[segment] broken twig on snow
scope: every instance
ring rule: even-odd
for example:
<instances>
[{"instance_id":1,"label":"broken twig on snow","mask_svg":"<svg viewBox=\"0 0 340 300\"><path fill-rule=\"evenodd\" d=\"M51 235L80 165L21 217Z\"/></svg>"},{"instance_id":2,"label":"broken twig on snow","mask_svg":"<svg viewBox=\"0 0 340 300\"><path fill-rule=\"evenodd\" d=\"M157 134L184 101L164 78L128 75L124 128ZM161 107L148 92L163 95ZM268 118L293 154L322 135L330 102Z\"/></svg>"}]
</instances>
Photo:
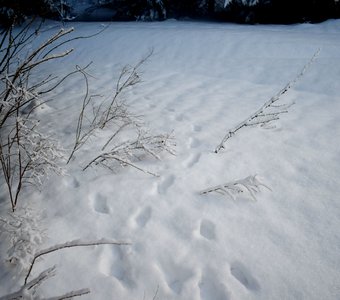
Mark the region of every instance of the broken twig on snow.
<instances>
[{"instance_id":1,"label":"broken twig on snow","mask_svg":"<svg viewBox=\"0 0 340 300\"><path fill-rule=\"evenodd\" d=\"M255 194L260 192L260 186L265 187L270 190L270 188L258 180L256 176L249 176L243 179L230 182L215 186L201 191L200 193L201 195L206 194L213 192L219 193L228 197L234 200L236 200L237 195L242 194L247 194L255 201L257 200Z\"/></svg>"},{"instance_id":2,"label":"broken twig on snow","mask_svg":"<svg viewBox=\"0 0 340 300\"><path fill-rule=\"evenodd\" d=\"M269 101L264 104L254 113L245 120L240 123L233 128L228 130L227 134L224 137L221 142L216 148L214 152L217 153L222 149L224 149L226 141L232 137L235 133L244 127L251 126L259 125L264 126L271 122L279 119L279 115L289 112L286 110L294 103L286 105L274 105L274 103L278 101L282 95L283 95L301 78L312 63L314 62L320 51L319 48L309 61L303 68L299 74L295 78L295 79L287 83L285 87L278 92L275 96L271 97Z\"/></svg>"}]
</instances>

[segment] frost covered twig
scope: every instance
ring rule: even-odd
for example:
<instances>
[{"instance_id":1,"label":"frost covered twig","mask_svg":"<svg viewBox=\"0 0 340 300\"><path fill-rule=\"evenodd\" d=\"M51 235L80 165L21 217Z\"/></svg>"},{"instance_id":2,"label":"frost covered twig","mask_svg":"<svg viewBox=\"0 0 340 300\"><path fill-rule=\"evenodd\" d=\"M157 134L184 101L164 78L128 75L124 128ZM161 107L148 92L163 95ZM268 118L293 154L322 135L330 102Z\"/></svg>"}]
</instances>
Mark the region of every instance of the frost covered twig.
<instances>
[{"instance_id":1,"label":"frost covered twig","mask_svg":"<svg viewBox=\"0 0 340 300\"><path fill-rule=\"evenodd\" d=\"M22 187L29 184L38 185L42 184L42 179L52 172L62 174L63 170L58 163L63 157L63 151L58 142L51 137L40 132L37 129L39 122L28 118L18 116L13 120L12 128L3 128L0 137L0 161L5 181L7 186L13 212L16 207Z\"/></svg>"},{"instance_id":2,"label":"frost covered twig","mask_svg":"<svg viewBox=\"0 0 340 300\"><path fill-rule=\"evenodd\" d=\"M157 159L160 159L159 152L166 151L174 155L172 148L173 143L172 142L173 139L172 134L150 135L143 131L139 131L137 137L134 139L125 141L117 145L115 145L108 151L104 152L100 154L89 162L83 169L84 171L88 168L93 165L97 165L108 168L113 171L114 167L112 163L117 162L122 166L128 165L138 170L154 176L159 176L136 165L134 161L137 160L141 160L141 156L148 155Z\"/></svg>"},{"instance_id":3,"label":"frost covered twig","mask_svg":"<svg viewBox=\"0 0 340 300\"><path fill-rule=\"evenodd\" d=\"M40 96L47 90L51 90L51 85L57 86L63 79L59 80L51 75L37 81L33 76L37 67L51 60L59 59L68 55L73 49L58 53L53 52L47 53L51 47L60 44L60 40L74 30L72 29L61 29L38 46L32 50L26 50L36 38L42 23L34 31L32 27L34 21L32 20L25 25L18 33L14 34L12 27L2 32L0 55L0 165L7 188L11 205L12 211L16 209L19 197L23 187L28 184L40 185L41 179L51 172L62 173L58 163L63 156L63 152L57 141L53 139L50 135L43 132L38 120L33 115L37 108L47 101Z\"/></svg>"},{"instance_id":4,"label":"frost covered twig","mask_svg":"<svg viewBox=\"0 0 340 300\"><path fill-rule=\"evenodd\" d=\"M157 288L152 300L156 300L159 290L159 285L157 285Z\"/></svg>"},{"instance_id":5,"label":"frost covered twig","mask_svg":"<svg viewBox=\"0 0 340 300\"><path fill-rule=\"evenodd\" d=\"M132 87L141 81L139 73L140 68L152 54L152 50L133 67L127 65L122 70L118 78L114 94L109 101L102 100L99 104L94 103L95 96L89 94L89 85L88 78L89 74L83 69L79 69L79 71L84 77L86 87L82 105L78 118L75 139L73 147L67 162L68 164L76 152L82 147L83 147L90 138L95 136L96 132L101 130L108 129L112 131L111 135L107 140L102 147L103 151L111 141L115 139L122 130L127 127L132 127L136 125L136 119L128 110L122 95L129 87Z\"/></svg>"},{"instance_id":6,"label":"frost covered twig","mask_svg":"<svg viewBox=\"0 0 340 300\"><path fill-rule=\"evenodd\" d=\"M8 213L6 216L0 217L0 238L3 244L8 244L8 248L5 259L12 267L16 267L18 271L26 269L29 265L37 248L41 243L44 236L44 231L41 227L39 213L35 210L28 208L23 210L21 209L15 213Z\"/></svg>"},{"instance_id":7,"label":"frost covered twig","mask_svg":"<svg viewBox=\"0 0 340 300\"><path fill-rule=\"evenodd\" d=\"M274 103L278 101L282 95L284 95L293 85L297 83L299 79L303 76L310 65L314 62L320 51L320 48L317 51L303 68L299 74L294 79L287 83L285 87L279 91L276 95L270 98L270 100L265 103L254 113L245 120L241 122L233 128L229 129L227 133L223 138L220 144L215 148L215 154L225 147L225 143L238 131L244 127L250 126L259 125L263 126L271 122L279 119L279 115L289 112L286 110L293 104L287 105L274 105Z\"/></svg>"},{"instance_id":8,"label":"frost covered twig","mask_svg":"<svg viewBox=\"0 0 340 300\"><path fill-rule=\"evenodd\" d=\"M102 115L102 119L100 121L100 128L103 129L107 124L109 122L117 118L117 110L122 106L122 102L119 101L119 97L126 89L135 85L141 82L139 71L140 67L151 57L153 53L153 49L151 49L147 55L146 55L133 67L128 65L124 66L120 74L116 84L115 92L110 102L105 111Z\"/></svg>"},{"instance_id":9,"label":"frost covered twig","mask_svg":"<svg viewBox=\"0 0 340 300\"><path fill-rule=\"evenodd\" d=\"M96 132L106 129L108 129L112 132L110 137L107 139L102 147L102 151L106 148L108 144L112 142L123 129L127 127L134 127L137 123L136 119L128 110L124 100L119 97L126 89L138 83L137 67L135 66L132 70L127 79L121 84L120 82L125 75L129 72L127 67L124 68L118 80L116 91L112 99L108 103L103 99L98 105L94 100L100 96L98 95L90 95L89 90L88 73L83 69L79 69L79 71L84 77L86 87L82 105L77 122L76 133L73 147L67 163L69 163L77 151L86 144L89 139L95 137ZM138 67L140 66L141 62L139 62ZM145 58L141 61L144 62Z\"/></svg>"},{"instance_id":10,"label":"frost covered twig","mask_svg":"<svg viewBox=\"0 0 340 300\"><path fill-rule=\"evenodd\" d=\"M16 292L0 297L0 300L9 300L30 299L42 299L37 297L36 296L38 287L45 281L54 276L55 274L56 267L54 266L47 269L38 275L37 277L26 283ZM45 300L58 300L69 299L75 297L82 296L90 293L90 289L80 289L82 290L72 291L67 293L63 295L50 298L46 298Z\"/></svg>"},{"instance_id":11,"label":"frost covered twig","mask_svg":"<svg viewBox=\"0 0 340 300\"><path fill-rule=\"evenodd\" d=\"M138 170L157 177L157 175L136 165L135 161L140 160L147 155L160 160L159 153L165 151L173 154L172 145L172 133L155 135L149 134L148 130L144 129L140 119L129 111L128 107L124 99L123 94L128 88L132 87L141 81L139 73L140 68L153 53L152 50L134 66L125 66L122 70L117 81L115 91L112 97L109 101L102 100L97 104L95 100L95 96L90 96L89 91L88 74L84 70L80 70L85 79L86 91L78 118L75 139L71 153L68 159L68 164L77 152L81 148L90 140L95 140L98 149L93 150L98 153L93 159L86 164L83 170L87 169L91 166L102 166L114 172L114 162L121 166L130 166ZM107 137L102 139L102 134Z\"/></svg>"},{"instance_id":12,"label":"frost covered twig","mask_svg":"<svg viewBox=\"0 0 340 300\"><path fill-rule=\"evenodd\" d=\"M56 300L73 299L75 297L79 297L90 293L90 289L85 288L85 289L78 290L76 291L72 291L65 294L64 295L50 298L45 299L47 300Z\"/></svg>"},{"instance_id":13,"label":"frost covered twig","mask_svg":"<svg viewBox=\"0 0 340 300\"><path fill-rule=\"evenodd\" d=\"M270 190L270 188L264 184L259 181L256 176L249 176L243 179L230 182L215 186L201 191L200 193L201 195L206 194L213 192L219 193L228 197L234 200L236 199L237 195L246 193L254 200L256 201L256 196L254 195L260 191L260 186L265 187Z\"/></svg>"},{"instance_id":14,"label":"frost covered twig","mask_svg":"<svg viewBox=\"0 0 340 300\"><path fill-rule=\"evenodd\" d=\"M49 248L40 251L35 254L33 258L26 276L24 281L27 285L27 281L30 275L34 265L35 261L40 257L53 252L68 248L81 247L93 246L102 245L129 245L131 244L127 242L115 241L107 239L99 239L101 240L91 241L75 240L61 244L55 245Z\"/></svg>"},{"instance_id":15,"label":"frost covered twig","mask_svg":"<svg viewBox=\"0 0 340 300\"><path fill-rule=\"evenodd\" d=\"M36 115L37 109L50 100L48 94L55 89L72 75L83 72L87 67L77 69L60 78L51 74L41 79L37 75L41 67L48 62L62 58L70 54L73 49L59 51L60 47L76 39L85 37L68 37L73 32L73 28L66 29L62 28L35 47L31 48L39 34L42 25L42 21L34 28L34 19L28 22L22 28L15 31L13 26L3 30L0 34L0 167L8 191L12 212L17 208L19 196L24 186L29 184L40 185L43 178L51 172L62 174L61 162L64 157L64 153L58 142L49 134L45 132L45 128Z\"/></svg>"},{"instance_id":16,"label":"frost covered twig","mask_svg":"<svg viewBox=\"0 0 340 300\"><path fill-rule=\"evenodd\" d=\"M92 135L97 126L96 125L97 114L95 114L92 120L91 120L89 128L84 133L83 126L86 110L86 109L91 102L93 98L92 96L89 96L89 91L88 74L86 70L89 65L88 64L85 68L81 68L78 66L76 66L77 70L78 71L83 75L85 83L85 96L84 96L81 110L79 114L77 123L75 141L70 155L67 161L67 165L70 162L76 151L80 149Z\"/></svg>"},{"instance_id":17,"label":"frost covered twig","mask_svg":"<svg viewBox=\"0 0 340 300\"><path fill-rule=\"evenodd\" d=\"M26 283L16 292L0 297L0 300L12 300L27 299L31 299L27 297L33 296L32 297L36 294L36 292L37 288L45 281L55 275L55 265L54 267L47 269L38 275L37 277Z\"/></svg>"},{"instance_id":18,"label":"frost covered twig","mask_svg":"<svg viewBox=\"0 0 340 300\"><path fill-rule=\"evenodd\" d=\"M23 286L17 292L6 295L0 298L0 300L6 300L29 299L42 299L37 296L37 288L45 281L55 275L56 266L54 266L45 270L32 280L28 281L28 279L32 271L33 267L35 263L38 258L51 253L57 251L68 248L79 247L95 246L100 245L131 245L127 242L122 242L105 239L99 239L101 240L90 241L76 240L61 244L55 245L51 247L37 252L34 256L31 262L29 269L25 278ZM58 300L69 299L80 296L90 293L88 288L78 290L69 292L60 296L53 297L44 299L47 300Z\"/></svg>"}]
</instances>

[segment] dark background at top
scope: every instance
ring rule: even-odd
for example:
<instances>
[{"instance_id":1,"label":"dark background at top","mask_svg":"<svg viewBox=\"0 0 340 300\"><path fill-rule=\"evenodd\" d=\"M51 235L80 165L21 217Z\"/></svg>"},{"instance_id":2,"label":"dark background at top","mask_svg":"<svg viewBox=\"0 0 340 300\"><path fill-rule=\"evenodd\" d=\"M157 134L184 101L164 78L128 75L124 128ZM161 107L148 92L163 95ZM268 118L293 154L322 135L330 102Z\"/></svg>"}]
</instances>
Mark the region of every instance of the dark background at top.
<instances>
[{"instance_id":1,"label":"dark background at top","mask_svg":"<svg viewBox=\"0 0 340 300\"><path fill-rule=\"evenodd\" d=\"M197 19L254 24L258 23L271 24L286 24L306 22L320 22L328 19L340 17L340 1L330 0L259 0L256 5L251 5L243 4L242 0L233 0L225 7L223 7L223 0L189 0L185 1L177 0L164 0L160 3L155 0L103 0L97 0L81 14L76 14L75 4L69 6L65 5L61 8L59 0L0 0L0 20L2 25L10 25L14 22L19 23L23 21L28 16L39 16L44 18L61 19L60 10L64 12L64 19L70 19L86 21L96 20L99 21L130 21L134 20L159 21L169 18L184 19ZM101 15L95 12L104 11L107 13Z\"/></svg>"}]
</instances>

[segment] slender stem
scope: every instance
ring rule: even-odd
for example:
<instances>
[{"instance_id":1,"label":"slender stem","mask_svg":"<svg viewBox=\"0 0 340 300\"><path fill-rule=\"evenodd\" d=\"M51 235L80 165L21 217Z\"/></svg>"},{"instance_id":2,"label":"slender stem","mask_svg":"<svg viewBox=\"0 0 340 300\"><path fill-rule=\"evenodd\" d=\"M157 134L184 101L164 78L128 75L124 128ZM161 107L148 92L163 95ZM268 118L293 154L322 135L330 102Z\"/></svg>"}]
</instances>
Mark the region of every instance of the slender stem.
<instances>
[{"instance_id":1,"label":"slender stem","mask_svg":"<svg viewBox=\"0 0 340 300\"><path fill-rule=\"evenodd\" d=\"M250 122L252 121L260 116L265 115L265 110L271 107L275 107L272 105L279 100L281 96L285 94L293 85L297 83L300 78L304 75L306 71L320 53L320 49L319 48L308 62L302 69L295 78L286 84L285 87L280 90L276 95L272 97L265 103L254 113L245 120L241 122L233 128L229 130L227 134L223 138L221 142L217 147L214 152L217 153L224 148L224 145L228 139L230 139L236 132L245 127L250 125L268 123L268 120L263 122L259 121L254 123ZM275 112L278 114L284 113L284 111Z\"/></svg>"},{"instance_id":2,"label":"slender stem","mask_svg":"<svg viewBox=\"0 0 340 300\"><path fill-rule=\"evenodd\" d=\"M30 275L34 265L35 261L40 257L51 253L57 251L68 248L81 247L93 246L100 245L120 245L118 246L127 245L131 245L131 243L106 240L102 239L104 240L90 241L85 241L77 240L57 245L54 246L40 251L34 256L29 268L28 272L25 278L24 283L27 284L27 281Z\"/></svg>"}]
</instances>

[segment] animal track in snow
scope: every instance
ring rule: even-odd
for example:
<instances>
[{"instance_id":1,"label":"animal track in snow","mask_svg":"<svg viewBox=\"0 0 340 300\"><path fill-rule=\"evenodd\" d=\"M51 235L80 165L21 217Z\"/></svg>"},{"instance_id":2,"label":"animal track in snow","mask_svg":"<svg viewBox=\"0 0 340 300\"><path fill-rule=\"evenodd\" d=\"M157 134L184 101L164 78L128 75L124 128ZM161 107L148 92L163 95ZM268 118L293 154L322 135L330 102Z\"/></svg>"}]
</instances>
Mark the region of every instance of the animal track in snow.
<instances>
[{"instance_id":1,"label":"animal track in snow","mask_svg":"<svg viewBox=\"0 0 340 300\"><path fill-rule=\"evenodd\" d=\"M178 121L183 121L184 120L184 116L185 115L181 114L179 115L175 118L177 122Z\"/></svg>"},{"instance_id":2,"label":"animal track in snow","mask_svg":"<svg viewBox=\"0 0 340 300\"><path fill-rule=\"evenodd\" d=\"M162 269L161 267L160 269L164 275L165 280L168 286L176 295L180 295L190 279L194 276L194 274L191 269L185 267L185 265L181 264L177 264L173 262L165 264Z\"/></svg>"},{"instance_id":3,"label":"animal track in snow","mask_svg":"<svg viewBox=\"0 0 340 300\"><path fill-rule=\"evenodd\" d=\"M75 178L73 178L72 181L71 186L74 188L78 188L80 185L79 181Z\"/></svg>"},{"instance_id":4,"label":"animal track in snow","mask_svg":"<svg viewBox=\"0 0 340 300\"><path fill-rule=\"evenodd\" d=\"M215 240L216 238L216 233L215 224L208 220L204 219L201 221L200 228L200 235L205 238L209 240Z\"/></svg>"},{"instance_id":5,"label":"animal track in snow","mask_svg":"<svg viewBox=\"0 0 340 300\"><path fill-rule=\"evenodd\" d=\"M214 272L207 272L207 273L203 275L199 283L200 295L200 299L203 300L228 300L230 299L230 295L226 285L219 281L219 279Z\"/></svg>"},{"instance_id":6,"label":"animal track in snow","mask_svg":"<svg viewBox=\"0 0 340 300\"><path fill-rule=\"evenodd\" d=\"M175 180L175 176L174 175L170 175L166 177L165 178L165 179L160 182L157 187L157 189L160 194L164 194L173 184Z\"/></svg>"},{"instance_id":7,"label":"animal track in snow","mask_svg":"<svg viewBox=\"0 0 340 300\"><path fill-rule=\"evenodd\" d=\"M255 279L243 264L237 261L235 261L235 262L231 264L230 271L233 276L246 288L249 290L256 291L260 289L260 286L256 279Z\"/></svg>"},{"instance_id":8,"label":"animal track in snow","mask_svg":"<svg viewBox=\"0 0 340 300\"><path fill-rule=\"evenodd\" d=\"M198 139L194 138L189 138L189 148L193 149L199 147L201 143Z\"/></svg>"},{"instance_id":9,"label":"animal track in snow","mask_svg":"<svg viewBox=\"0 0 340 300\"><path fill-rule=\"evenodd\" d=\"M73 188L78 188L80 185L79 181L74 177L67 176L63 179L63 183L67 186Z\"/></svg>"},{"instance_id":10,"label":"animal track in snow","mask_svg":"<svg viewBox=\"0 0 340 300\"><path fill-rule=\"evenodd\" d=\"M92 198L92 204L93 208L96 212L104 214L108 214L110 213L110 209L108 205L107 204L107 198L104 196L100 194L95 194Z\"/></svg>"},{"instance_id":11,"label":"animal track in snow","mask_svg":"<svg viewBox=\"0 0 340 300\"><path fill-rule=\"evenodd\" d=\"M201 155L202 154L196 153L198 154L194 154L189 157L189 159L183 164L187 167L190 168L192 167L199 162Z\"/></svg>"},{"instance_id":12,"label":"animal track in snow","mask_svg":"<svg viewBox=\"0 0 340 300\"><path fill-rule=\"evenodd\" d=\"M152 209L149 205L148 207L144 208L137 216L135 220L138 226L142 228L148 223L152 215Z\"/></svg>"},{"instance_id":13,"label":"animal track in snow","mask_svg":"<svg viewBox=\"0 0 340 300\"><path fill-rule=\"evenodd\" d=\"M202 127L198 125L192 125L192 130L196 132L200 132L202 129Z\"/></svg>"},{"instance_id":14,"label":"animal track in snow","mask_svg":"<svg viewBox=\"0 0 340 300\"><path fill-rule=\"evenodd\" d=\"M131 272L132 268L128 258L125 253L123 249L119 247L105 246L99 258L99 262L98 267L99 272L109 277L113 277L119 281L122 285L132 289L136 285Z\"/></svg>"}]
</instances>

